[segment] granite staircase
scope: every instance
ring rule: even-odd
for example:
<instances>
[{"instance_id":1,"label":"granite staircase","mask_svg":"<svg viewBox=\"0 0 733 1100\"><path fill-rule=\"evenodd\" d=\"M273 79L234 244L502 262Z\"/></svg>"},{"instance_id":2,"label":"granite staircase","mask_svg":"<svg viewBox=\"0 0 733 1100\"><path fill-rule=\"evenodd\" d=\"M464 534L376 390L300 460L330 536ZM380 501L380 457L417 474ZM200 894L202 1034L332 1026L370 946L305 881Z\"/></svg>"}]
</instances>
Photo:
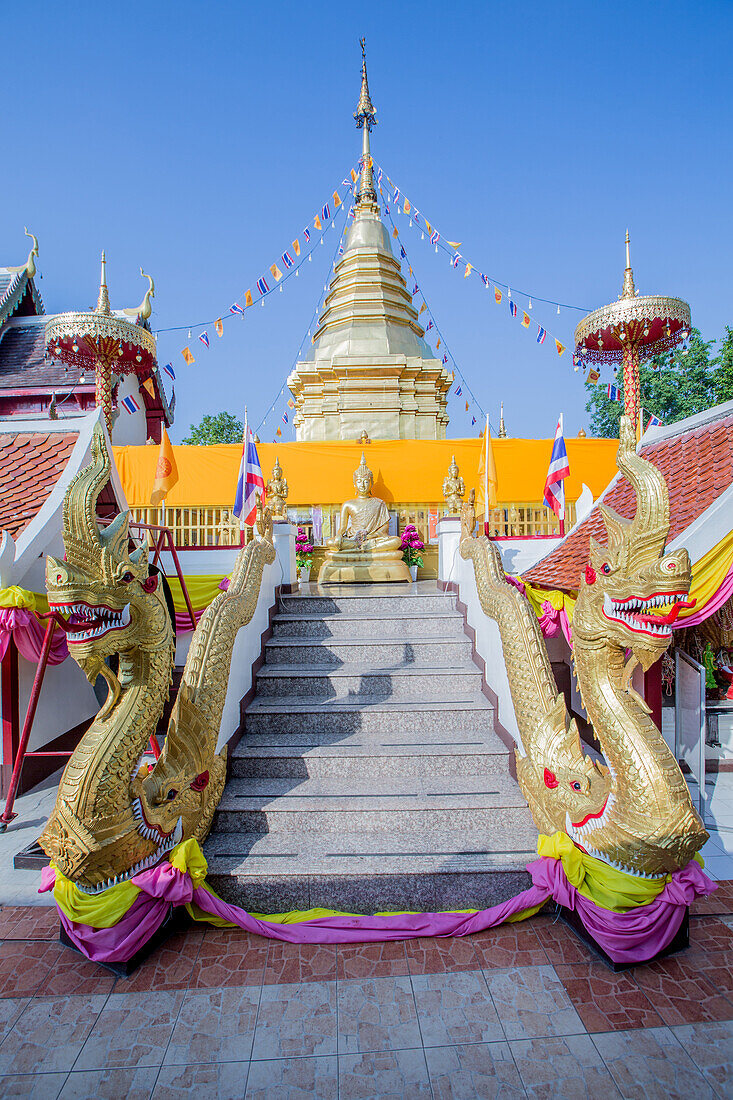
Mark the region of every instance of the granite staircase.
<instances>
[{"instance_id":1,"label":"granite staircase","mask_svg":"<svg viewBox=\"0 0 733 1100\"><path fill-rule=\"evenodd\" d=\"M226 899L263 913L318 906L362 912L390 909L428 910L490 906L531 884L524 865L534 856L537 836L527 805L510 773L509 751L493 729L494 710L482 690L482 672L472 659L472 646L453 596L442 594L433 582L409 586L390 585L315 587L282 598L256 684L256 693L243 715L244 735L231 757L231 774L205 847L211 885Z\"/></svg>"}]
</instances>

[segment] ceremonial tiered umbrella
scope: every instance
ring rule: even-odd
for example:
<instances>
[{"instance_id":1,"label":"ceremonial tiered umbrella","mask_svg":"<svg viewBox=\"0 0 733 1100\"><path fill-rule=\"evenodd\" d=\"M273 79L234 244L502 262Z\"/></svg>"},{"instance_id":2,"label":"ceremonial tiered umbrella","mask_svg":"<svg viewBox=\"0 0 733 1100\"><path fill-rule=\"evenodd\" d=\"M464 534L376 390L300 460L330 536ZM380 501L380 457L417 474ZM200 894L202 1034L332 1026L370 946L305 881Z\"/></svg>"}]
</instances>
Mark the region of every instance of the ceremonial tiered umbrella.
<instances>
[{"instance_id":1,"label":"ceremonial tiered umbrella","mask_svg":"<svg viewBox=\"0 0 733 1100\"><path fill-rule=\"evenodd\" d=\"M157 366L155 337L143 324L151 314L151 298L154 294L153 280L147 275L150 285L140 306L135 309L127 309L117 312L111 311L106 280L106 259L103 251L101 265L101 279L97 306L93 311L63 313L50 319L46 327L46 354L80 371L95 370L95 403L103 408L107 428L111 433L112 415L112 375L135 374L142 379L148 377Z\"/></svg>"},{"instance_id":2,"label":"ceremonial tiered umbrella","mask_svg":"<svg viewBox=\"0 0 733 1100\"><path fill-rule=\"evenodd\" d=\"M652 357L672 348L688 337L690 324L690 306L681 299L664 296L639 296L636 290L630 260L629 233L626 237L626 266L622 290L618 301L591 312L578 325L575 333L576 357L590 366L603 363L623 363L624 413L630 417L639 434L640 397L639 388L639 360Z\"/></svg>"}]
</instances>

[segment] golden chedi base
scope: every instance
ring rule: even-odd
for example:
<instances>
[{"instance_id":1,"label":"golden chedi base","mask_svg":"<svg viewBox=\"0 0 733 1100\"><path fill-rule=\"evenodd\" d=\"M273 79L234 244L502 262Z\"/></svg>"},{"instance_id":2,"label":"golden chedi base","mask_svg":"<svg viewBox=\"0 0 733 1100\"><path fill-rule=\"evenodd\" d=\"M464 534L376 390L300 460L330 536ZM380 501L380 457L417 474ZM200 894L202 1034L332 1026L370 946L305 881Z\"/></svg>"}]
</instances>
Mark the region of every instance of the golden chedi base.
<instances>
[{"instance_id":1,"label":"golden chedi base","mask_svg":"<svg viewBox=\"0 0 733 1100\"><path fill-rule=\"evenodd\" d=\"M342 583L411 582L410 571L403 559L401 549L369 552L361 552L353 550L329 550L319 572L318 584Z\"/></svg>"}]
</instances>

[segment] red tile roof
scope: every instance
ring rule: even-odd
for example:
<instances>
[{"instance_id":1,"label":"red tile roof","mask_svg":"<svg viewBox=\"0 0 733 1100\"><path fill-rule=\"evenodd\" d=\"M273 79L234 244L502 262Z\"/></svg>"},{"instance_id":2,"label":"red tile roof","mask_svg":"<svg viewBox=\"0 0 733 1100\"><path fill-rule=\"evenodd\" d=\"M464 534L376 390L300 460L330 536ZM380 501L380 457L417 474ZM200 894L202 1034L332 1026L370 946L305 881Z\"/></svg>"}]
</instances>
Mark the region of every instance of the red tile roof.
<instances>
[{"instance_id":1,"label":"red tile roof","mask_svg":"<svg viewBox=\"0 0 733 1100\"><path fill-rule=\"evenodd\" d=\"M670 502L670 528L668 540L674 539L707 509L733 482L733 413L726 407L727 414L708 421L699 426L644 446L640 453L662 471L668 487ZM579 586L581 573L589 559L589 542L591 535L606 546L608 539L599 509L595 507L590 514L563 542L522 576L534 585L575 591ZM625 479L619 479L605 495L603 502L628 519L633 518L636 502L634 491Z\"/></svg>"},{"instance_id":2,"label":"red tile roof","mask_svg":"<svg viewBox=\"0 0 733 1100\"><path fill-rule=\"evenodd\" d=\"M76 432L38 432L34 433L0 433L0 528L7 530L16 539L43 505L64 469L78 437Z\"/></svg>"}]
</instances>

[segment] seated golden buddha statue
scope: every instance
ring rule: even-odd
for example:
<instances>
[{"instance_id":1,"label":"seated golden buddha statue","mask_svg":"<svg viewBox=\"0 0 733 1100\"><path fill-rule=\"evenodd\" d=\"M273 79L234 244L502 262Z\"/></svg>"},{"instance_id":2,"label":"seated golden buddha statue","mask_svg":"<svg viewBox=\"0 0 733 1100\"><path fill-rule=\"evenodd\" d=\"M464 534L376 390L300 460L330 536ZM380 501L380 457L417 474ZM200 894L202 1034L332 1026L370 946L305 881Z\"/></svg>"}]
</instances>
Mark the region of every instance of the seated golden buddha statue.
<instances>
[{"instance_id":1,"label":"seated golden buddha statue","mask_svg":"<svg viewBox=\"0 0 733 1100\"><path fill-rule=\"evenodd\" d=\"M373 477L362 451L361 463L353 475L357 497L344 503L341 510L338 532L335 538L328 540L325 560L320 570L318 580L320 584L335 583L411 581L409 569L402 558L401 538L388 535L389 519L387 507L383 501L371 495Z\"/></svg>"}]
</instances>

